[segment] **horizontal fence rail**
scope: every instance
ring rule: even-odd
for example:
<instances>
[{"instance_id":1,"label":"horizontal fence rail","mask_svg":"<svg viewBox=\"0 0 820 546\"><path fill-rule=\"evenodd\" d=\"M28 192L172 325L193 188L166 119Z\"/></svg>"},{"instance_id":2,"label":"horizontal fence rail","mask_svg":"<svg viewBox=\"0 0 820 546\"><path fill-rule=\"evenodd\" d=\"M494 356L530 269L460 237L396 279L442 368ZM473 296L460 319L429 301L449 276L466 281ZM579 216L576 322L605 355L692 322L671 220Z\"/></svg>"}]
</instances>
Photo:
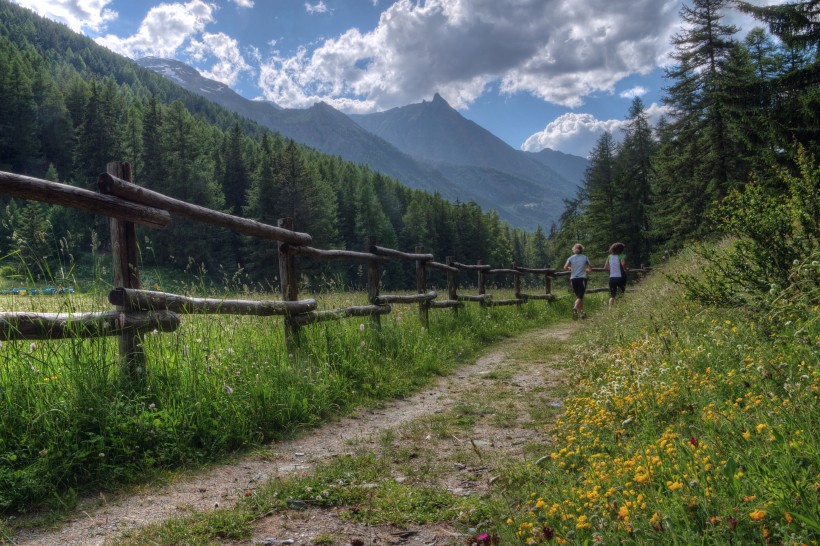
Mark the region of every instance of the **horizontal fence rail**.
<instances>
[{"instance_id":1,"label":"horizontal fence rail","mask_svg":"<svg viewBox=\"0 0 820 546\"><path fill-rule=\"evenodd\" d=\"M247 235L296 244L310 244L313 240L309 234L295 232L244 218L235 216L178 200L128 182L108 173L99 174L98 187L102 193L115 196L127 202L133 202L159 209L200 222L224 228Z\"/></svg>"},{"instance_id":2,"label":"horizontal fence rail","mask_svg":"<svg viewBox=\"0 0 820 546\"><path fill-rule=\"evenodd\" d=\"M181 322L175 313L168 311L130 312L126 313L116 311L67 314L47 313L0 313L0 341L81 338L90 338L110 336L120 336L125 334L156 331L163 332L174 332Z\"/></svg>"},{"instance_id":3,"label":"horizontal fence rail","mask_svg":"<svg viewBox=\"0 0 820 546\"><path fill-rule=\"evenodd\" d=\"M160 209L97 193L78 187L0 171L0 193L13 197L49 203L115 218L153 228L165 228L171 223L171 217L168 212Z\"/></svg>"},{"instance_id":4,"label":"horizontal fence rail","mask_svg":"<svg viewBox=\"0 0 820 546\"><path fill-rule=\"evenodd\" d=\"M216 314L264 316L300 314L315 310L317 305L316 300L312 299L291 302L279 301L269 301L195 298L162 292L121 288L116 288L109 293L109 302L114 305L126 307L132 310L168 310L183 314Z\"/></svg>"},{"instance_id":5,"label":"horizontal fence rail","mask_svg":"<svg viewBox=\"0 0 820 546\"><path fill-rule=\"evenodd\" d=\"M129 164L114 162L98 178L99 193L76 187L0 171L0 195L44 202L100 214L110 217L114 286L107 299L117 309L111 312L62 314L0 313L0 340L31 340L119 336L122 375L136 381L145 368L139 337L149 332L174 332L180 324L179 314L216 314L284 317L285 336L289 349L300 345L300 328L310 324L356 317L369 317L376 328L380 326L380 317L392 313L391 305L417 305L422 326L429 327L429 309L450 309L456 313L470 301L488 307L524 304L531 300L555 301L551 283L555 278L568 276L569 272L547 267L525 267L515 264L510 268L498 268L485 263L465 264L448 255L444 264L418 245L413 253L379 246L374 237L367 237L363 251L313 248L310 234L294 231L292 218L282 219L274 226L194 205L133 184ZM161 230L169 225L174 215L247 235L277 242L282 301L268 301L188 297L176 294L141 289L139 278L138 251L134 224ZM298 299L296 256L325 260L345 260L365 263L367 270L367 304L319 311L315 299ZM382 268L393 260L416 263L416 294L380 294ZM497 300L485 290L488 275L513 277L514 298ZM427 286L428 271L444 271L447 279L447 291L443 298ZM543 292L527 294L521 291L521 278L525 275L544 276ZM477 295L459 292L459 275L465 273L477 274ZM648 273L652 268L630 269L631 273ZM608 291L607 287L587 289L589 293ZM594 273L606 270L594 267Z\"/></svg>"}]
</instances>

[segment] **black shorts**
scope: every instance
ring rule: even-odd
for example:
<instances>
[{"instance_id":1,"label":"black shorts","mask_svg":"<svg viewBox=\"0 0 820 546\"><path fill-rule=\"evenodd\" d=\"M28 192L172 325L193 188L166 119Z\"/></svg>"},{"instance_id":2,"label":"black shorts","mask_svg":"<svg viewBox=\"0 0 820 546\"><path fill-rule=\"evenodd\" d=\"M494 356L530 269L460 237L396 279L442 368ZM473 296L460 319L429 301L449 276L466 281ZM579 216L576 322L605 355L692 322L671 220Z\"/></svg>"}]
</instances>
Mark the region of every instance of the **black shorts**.
<instances>
[{"instance_id":1,"label":"black shorts","mask_svg":"<svg viewBox=\"0 0 820 546\"><path fill-rule=\"evenodd\" d=\"M626 282L626 277L609 277L609 286L610 296L614 298L618 289L622 294L625 292Z\"/></svg>"},{"instance_id":2,"label":"black shorts","mask_svg":"<svg viewBox=\"0 0 820 546\"><path fill-rule=\"evenodd\" d=\"M587 284L587 278L571 278L571 283L573 291L578 299L583 299L585 292Z\"/></svg>"}]
</instances>

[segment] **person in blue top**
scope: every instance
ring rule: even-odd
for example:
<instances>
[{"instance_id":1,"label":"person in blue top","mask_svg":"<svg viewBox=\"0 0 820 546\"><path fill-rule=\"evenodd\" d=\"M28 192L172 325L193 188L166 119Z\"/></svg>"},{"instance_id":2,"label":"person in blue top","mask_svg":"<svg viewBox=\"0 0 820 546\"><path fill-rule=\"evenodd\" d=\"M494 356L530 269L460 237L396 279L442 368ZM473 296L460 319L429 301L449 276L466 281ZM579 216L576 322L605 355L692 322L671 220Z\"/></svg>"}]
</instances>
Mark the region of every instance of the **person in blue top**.
<instances>
[{"instance_id":1,"label":"person in blue top","mask_svg":"<svg viewBox=\"0 0 820 546\"><path fill-rule=\"evenodd\" d=\"M608 304L610 309L614 303L617 292L624 293L627 279L626 274L628 270L625 258L622 254L625 248L624 243L616 242L611 245L609 249L609 255L603 269L609 271L609 284L610 298Z\"/></svg>"},{"instance_id":2,"label":"person in blue top","mask_svg":"<svg viewBox=\"0 0 820 546\"><path fill-rule=\"evenodd\" d=\"M567 260L564 266L564 270L570 271L570 280L573 291L577 297L573 309L573 319L577 320L580 315L581 320L586 318L583 301L588 279L588 274L592 271L590 262L587 257L583 254L584 248L580 243L576 243L572 248L573 253Z\"/></svg>"}]
</instances>

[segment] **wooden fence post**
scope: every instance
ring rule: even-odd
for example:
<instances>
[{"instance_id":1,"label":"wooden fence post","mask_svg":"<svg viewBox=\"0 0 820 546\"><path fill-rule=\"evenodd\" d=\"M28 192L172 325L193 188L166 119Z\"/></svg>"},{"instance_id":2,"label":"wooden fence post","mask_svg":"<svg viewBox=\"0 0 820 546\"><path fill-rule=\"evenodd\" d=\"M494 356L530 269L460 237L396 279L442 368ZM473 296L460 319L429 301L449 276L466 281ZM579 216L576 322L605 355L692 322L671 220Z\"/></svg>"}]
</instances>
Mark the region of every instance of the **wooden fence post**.
<instances>
[{"instance_id":1,"label":"wooden fence post","mask_svg":"<svg viewBox=\"0 0 820 546\"><path fill-rule=\"evenodd\" d=\"M279 268L280 284L282 296L284 301L297 301L298 297L298 282L295 263L295 256L287 251L287 244L279 241L277 245L278 249ZM284 317L285 337L286 345L289 351L298 348L300 341L300 325L288 314ZM277 221L277 227L293 231L293 218L282 218Z\"/></svg>"},{"instance_id":2,"label":"wooden fence post","mask_svg":"<svg viewBox=\"0 0 820 546\"><path fill-rule=\"evenodd\" d=\"M416 260L417 291L420 295L426 293L427 276L426 263L421 260ZM429 300L419 302L419 315L421 323L424 328L429 328ZM420 254L424 252L424 246L415 246L415 253Z\"/></svg>"},{"instance_id":3,"label":"wooden fence post","mask_svg":"<svg viewBox=\"0 0 820 546\"><path fill-rule=\"evenodd\" d=\"M377 305L377 299L380 293L380 278L379 263L371 259L368 263L368 300L371 305ZM374 236L367 236L365 243L365 251L369 252L372 247L376 245L377 241ZM374 314L371 318L372 325L378 330L381 326L380 319L380 315Z\"/></svg>"},{"instance_id":4,"label":"wooden fence post","mask_svg":"<svg viewBox=\"0 0 820 546\"><path fill-rule=\"evenodd\" d=\"M447 277L448 299L452 301L457 301L458 297L457 292L458 284L457 271L447 270ZM453 256L446 256L446 265L454 268L455 257ZM453 306L453 314L458 314L458 306Z\"/></svg>"},{"instance_id":5,"label":"wooden fence post","mask_svg":"<svg viewBox=\"0 0 820 546\"><path fill-rule=\"evenodd\" d=\"M552 276L550 273L546 273L544 277L544 280L545 294L549 295L551 294L552 280ZM552 298L548 298L547 301L552 304Z\"/></svg>"},{"instance_id":6,"label":"wooden fence post","mask_svg":"<svg viewBox=\"0 0 820 546\"><path fill-rule=\"evenodd\" d=\"M113 282L115 287L141 289L138 262L138 245L135 224L111 217L109 223L110 232L113 275ZM144 383L147 373L145 355L142 348L139 335L135 333L123 333L118 339L120 360L121 380L129 387L136 387ZM130 163L111 162L106 165L106 172L128 182L133 182ZM117 310L123 312L129 311L126 306L116 306Z\"/></svg>"},{"instance_id":7,"label":"wooden fence post","mask_svg":"<svg viewBox=\"0 0 820 546\"><path fill-rule=\"evenodd\" d=\"M521 289L521 274L514 274L514 296L516 299L520 299ZM515 261L512 268L516 271L518 267L518 264Z\"/></svg>"},{"instance_id":8,"label":"wooden fence post","mask_svg":"<svg viewBox=\"0 0 820 546\"><path fill-rule=\"evenodd\" d=\"M478 269L478 295L486 295L486 273L484 269ZM478 266L484 265L484 261L480 259L476 261ZM481 300L478 305L482 306L485 304L485 300Z\"/></svg>"}]
</instances>

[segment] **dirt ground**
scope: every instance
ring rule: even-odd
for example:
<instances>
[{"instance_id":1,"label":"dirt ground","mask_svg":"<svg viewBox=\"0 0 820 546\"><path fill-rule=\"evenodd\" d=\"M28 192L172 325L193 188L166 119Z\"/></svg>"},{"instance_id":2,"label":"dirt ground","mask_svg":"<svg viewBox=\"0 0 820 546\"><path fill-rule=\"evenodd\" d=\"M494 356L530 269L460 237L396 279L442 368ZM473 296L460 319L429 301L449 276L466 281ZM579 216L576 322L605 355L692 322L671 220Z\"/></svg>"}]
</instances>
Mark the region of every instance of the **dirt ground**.
<instances>
[{"instance_id":1,"label":"dirt ground","mask_svg":"<svg viewBox=\"0 0 820 546\"><path fill-rule=\"evenodd\" d=\"M276 443L231 465L221 466L200 474L183 476L160 488L146 486L135 493L112 498L101 495L81 501L77 511L58 529L31 528L19 532L12 544L31 546L113 545L126 533L168 518L230 506L270 480L307 472L317 463L342 455L382 449L387 431L400 442L405 430L428 426L433 417L454 411L480 396L487 416L503 414L515 416L506 420L479 417L468 433L453 434L448 438L427 438L426 452L432 452L452 470L429 478L455 495L473 495L488 491L494 480L494 469L504 460L538 456L527 452L527 446L550 443L548 426L533 426L532 414L536 407L550 407L560 414L559 394L566 381L560 369L562 351L532 357L533 343L552 348L569 338L576 323L556 326L514 338L492 347L486 355L439 380L435 385L411 397L386 403L382 408L362 412L312 431L297 440ZM399 528L360 525L341 517L338 509L307 508L276 513L257 521L251 541L224 543L232 545L298 545L331 544L346 545L421 544L429 545L466 544L471 533L443 524ZM458 452L480 453L480 465L456 463ZM397 467L394 477L398 482L406 478ZM415 483L425 479L424 474L412 476ZM517 359L516 354L528 355Z\"/></svg>"}]
</instances>

